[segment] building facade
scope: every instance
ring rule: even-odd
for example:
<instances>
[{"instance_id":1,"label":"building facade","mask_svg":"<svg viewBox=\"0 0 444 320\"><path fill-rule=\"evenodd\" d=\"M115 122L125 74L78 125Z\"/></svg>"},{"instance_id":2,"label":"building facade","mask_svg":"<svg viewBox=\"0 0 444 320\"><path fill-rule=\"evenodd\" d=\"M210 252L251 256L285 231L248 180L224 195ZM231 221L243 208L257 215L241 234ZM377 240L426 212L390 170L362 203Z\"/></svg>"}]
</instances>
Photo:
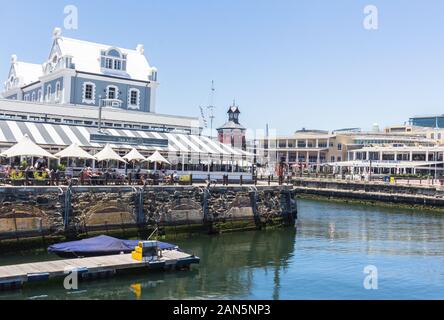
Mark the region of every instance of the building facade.
<instances>
[{"instance_id":1,"label":"building facade","mask_svg":"<svg viewBox=\"0 0 444 320\"><path fill-rule=\"evenodd\" d=\"M230 145L239 149L246 150L246 128L241 125L239 121L240 112L239 108L233 101L233 105L229 109L227 113L229 118L227 122L221 127L217 128L218 134L218 139L221 143Z\"/></svg>"},{"instance_id":2,"label":"building facade","mask_svg":"<svg viewBox=\"0 0 444 320\"><path fill-rule=\"evenodd\" d=\"M272 137L267 137L259 141L259 146L262 156L260 162L263 166L275 167L277 163L285 163L289 168L302 169L310 169L316 171L320 171L324 165L331 163L339 163L353 159L356 151L367 147L388 145L403 146L415 146L432 147L436 145L436 141L429 139L424 134L400 134L377 132L363 132L355 130L330 132L319 130L307 130L303 129L290 136Z\"/></svg>"},{"instance_id":3,"label":"building facade","mask_svg":"<svg viewBox=\"0 0 444 320\"><path fill-rule=\"evenodd\" d=\"M144 46L140 45L134 50L63 37L60 29L56 28L53 33L53 43L47 60L42 64L36 64L19 61L16 55L12 56L10 69L8 77L4 84L3 98L8 99L57 105L80 105L92 107L105 106L118 109L152 113L156 111L155 104L156 89L158 85L157 78L157 69L150 66L144 52Z\"/></svg>"},{"instance_id":4,"label":"building facade","mask_svg":"<svg viewBox=\"0 0 444 320\"><path fill-rule=\"evenodd\" d=\"M444 115L432 115L430 116L416 116L409 119L409 124L413 126L423 127L440 128L444 128Z\"/></svg>"}]
</instances>

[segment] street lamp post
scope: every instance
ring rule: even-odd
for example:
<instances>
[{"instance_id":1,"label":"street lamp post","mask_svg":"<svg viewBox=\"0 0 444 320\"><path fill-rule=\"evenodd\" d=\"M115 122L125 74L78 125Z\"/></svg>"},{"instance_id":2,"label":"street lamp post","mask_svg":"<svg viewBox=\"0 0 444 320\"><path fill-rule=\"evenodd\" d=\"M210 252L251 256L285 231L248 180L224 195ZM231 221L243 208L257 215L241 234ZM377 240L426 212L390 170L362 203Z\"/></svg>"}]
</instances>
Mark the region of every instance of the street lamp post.
<instances>
[{"instance_id":1,"label":"street lamp post","mask_svg":"<svg viewBox=\"0 0 444 320\"><path fill-rule=\"evenodd\" d=\"M98 132L100 133L102 132L101 128L102 118L102 102L103 102L101 98L101 94L99 97L99 109L98 126Z\"/></svg>"}]
</instances>

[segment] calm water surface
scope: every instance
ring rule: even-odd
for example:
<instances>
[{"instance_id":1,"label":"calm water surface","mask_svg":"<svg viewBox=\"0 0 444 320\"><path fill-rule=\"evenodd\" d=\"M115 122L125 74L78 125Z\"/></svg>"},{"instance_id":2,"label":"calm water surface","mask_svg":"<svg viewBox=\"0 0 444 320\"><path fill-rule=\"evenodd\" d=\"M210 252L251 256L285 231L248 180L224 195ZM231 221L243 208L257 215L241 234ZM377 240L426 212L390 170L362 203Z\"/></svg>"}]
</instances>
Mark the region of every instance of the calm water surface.
<instances>
[{"instance_id":1,"label":"calm water surface","mask_svg":"<svg viewBox=\"0 0 444 320\"><path fill-rule=\"evenodd\" d=\"M301 200L299 204L299 218L297 227L272 231L236 233L212 237L203 235L175 242L185 250L201 257L201 264L186 272L170 273L142 274L80 284L79 291L66 292L60 283L46 284L11 293L0 293L0 299L220 299L440 299L444 299L444 215L414 211L387 209ZM378 272L378 290L366 290L363 284L365 275L363 271L367 265L376 265ZM43 254L30 256L0 256L0 265L55 258L51 256Z\"/></svg>"}]
</instances>

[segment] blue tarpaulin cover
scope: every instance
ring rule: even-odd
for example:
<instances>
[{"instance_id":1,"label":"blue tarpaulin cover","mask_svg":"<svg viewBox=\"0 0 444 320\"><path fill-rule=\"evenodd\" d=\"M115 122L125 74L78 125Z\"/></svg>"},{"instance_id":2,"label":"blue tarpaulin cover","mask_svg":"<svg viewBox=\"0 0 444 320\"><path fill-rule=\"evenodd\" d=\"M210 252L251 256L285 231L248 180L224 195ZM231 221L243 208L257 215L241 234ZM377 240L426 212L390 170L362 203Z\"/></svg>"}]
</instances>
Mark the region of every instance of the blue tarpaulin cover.
<instances>
[{"instance_id":1,"label":"blue tarpaulin cover","mask_svg":"<svg viewBox=\"0 0 444 320\"><path fill-rule=\"evenodd\" d=\"M139 240L122 240L104 235L96 237L77 241L68 242L52 245L48 248L48 252L60 255L76 255L74 256L91 255L118 254L122 252L129 253L139 244ZM166 250L179 249L176 245L158 241L157 242L161 250Z\"/></svg>"}]
</instances>

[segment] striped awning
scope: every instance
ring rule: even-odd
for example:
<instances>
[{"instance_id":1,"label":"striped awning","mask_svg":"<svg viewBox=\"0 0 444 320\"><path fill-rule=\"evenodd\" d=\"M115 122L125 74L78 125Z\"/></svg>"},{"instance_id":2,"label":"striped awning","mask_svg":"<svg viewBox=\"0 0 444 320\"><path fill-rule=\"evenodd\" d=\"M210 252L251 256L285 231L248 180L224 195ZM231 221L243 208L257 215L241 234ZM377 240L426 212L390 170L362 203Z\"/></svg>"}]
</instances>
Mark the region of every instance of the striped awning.
<instances>
[{"instance_id":1,"label":"striped awning","mask_svg":"<svg viewBox=\"0 0 444 320\"><path fill-rule=\"evenodd\" d=\"M43 146L65 147L75 143L80 146L85 148L101 148L107 143L92 142L90 138L91 134L97 134L97 128L65 124L42 123L26 121L6 120L0 120L0 143L5 144L13 144L22 139L24 135L28 135L37 144ZM111 143L111 147L119 149L126 149L130 150L134 147L139 150L146 151L176 152L198 154L205 154L223 156L245 157L252 156L252 154L218 142L204 136L154 132L125 129L102 129L102 133L106 135L118 138L135 138L150 139L168 141L168 146L153 146L115 143Z\"/></svg>"}]
</instances>

